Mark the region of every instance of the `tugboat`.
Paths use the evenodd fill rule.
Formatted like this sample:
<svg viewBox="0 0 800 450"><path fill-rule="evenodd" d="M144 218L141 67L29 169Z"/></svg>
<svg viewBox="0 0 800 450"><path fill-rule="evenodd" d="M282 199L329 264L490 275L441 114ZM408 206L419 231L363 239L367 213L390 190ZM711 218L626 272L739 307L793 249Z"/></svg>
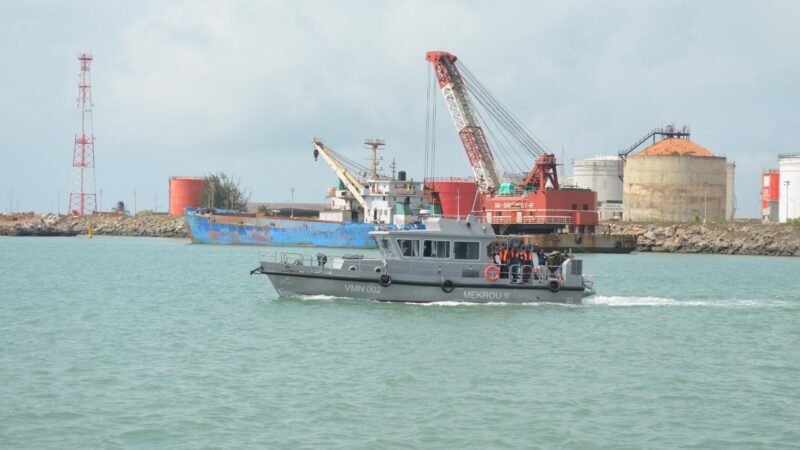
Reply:
<svg viewBox="0 0 800 450"><path fill-rule="evenodd" d="M463 221L430 216L400 229L387 229L370 232L381 253L381 258L369 259L356 255L331 258L322 253L310 254L283 252L269 252L262 255L260 265L250 273L266 275L281 297L316 295L384 301L423 303L450 301L477 303L529 303L538 302L580 304L583 297L594 294L593 278L582 274L582 260L556 253L549 256L547 264L500 264L493 258L503 248L519 245L512 241L499 242L491 226L470 216Z"/></svg>

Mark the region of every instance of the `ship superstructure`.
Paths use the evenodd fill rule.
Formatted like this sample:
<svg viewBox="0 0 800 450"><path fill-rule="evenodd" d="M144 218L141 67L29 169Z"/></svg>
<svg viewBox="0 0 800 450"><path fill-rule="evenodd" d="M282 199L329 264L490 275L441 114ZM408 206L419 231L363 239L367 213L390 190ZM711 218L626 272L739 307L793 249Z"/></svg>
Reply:
<svg viewBox="0 0 800 450"><path fill-rule="evenodd" d="M396 177L378 174L376 151L373 150L370 169L361 168L351 160L325 146L319 139L313 138L312 142L315 160L321 156L329 165L337 176L339 181L338 187L328 188L326 199L326 209L320 213L320 219L338 222L359 222L377 224L407 225L417 220L422 210L427 210L427 194L424 190L422 182L408 180L404 171L400 171ZM367 140L375 145L382 145L383 141L375 140Z"/></svg>

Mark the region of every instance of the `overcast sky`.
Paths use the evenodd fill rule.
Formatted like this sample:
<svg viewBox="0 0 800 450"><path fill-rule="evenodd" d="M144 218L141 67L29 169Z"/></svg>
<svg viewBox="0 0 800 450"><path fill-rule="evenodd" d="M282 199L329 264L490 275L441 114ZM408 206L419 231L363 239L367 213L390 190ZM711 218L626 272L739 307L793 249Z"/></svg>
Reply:
<svg viewBox="0 0 800 450"><path fill-rule="evenodd" d="M776 167L778 153L800 153L800 1L545 1L493 2L461 1L334 2L184 1L0 1L0 109L0 210L8 210L11 191L21 210L54 211L61 192L61 210L65 212L70 183L72 143L77 130L77 54L91 51L97 182L105 209L120 199L131 205L136 188L138 209L166 209L169 176L226 171L251 189L253 201L287 201L293 186L296 201L323 201L324 187L335 185L335 177L323 162L313 162L310 138L317 135L330 147L353 158L367 157L363 139L377 136L388 141L385 156L418 180L423 176L428 65L424 58L426 50L452 51L550 149L559 154L565 148L568 174L574 158L616 153L652 128L670 123L691 125L693 141L736 162L737 216L757 216L760 170ZM440 96L437 132L437 176L472 175Z"/></svg>

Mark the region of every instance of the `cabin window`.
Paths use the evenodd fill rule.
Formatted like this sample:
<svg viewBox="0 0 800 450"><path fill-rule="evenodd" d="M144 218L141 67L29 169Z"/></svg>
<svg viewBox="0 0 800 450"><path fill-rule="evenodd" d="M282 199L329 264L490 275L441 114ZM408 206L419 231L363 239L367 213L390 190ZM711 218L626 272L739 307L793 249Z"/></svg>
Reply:
<svg viewBox="0 0 800 450"><path fill-rule="evenodd" d="M404 257L410 257L414 258L419 256L419 240L405 239L398 239L397 242L400 249Z"/></svg>
<svg viewBox="0 0 800 450"><path fill-rule="evenodd" d="M423 257L436 258L449 259L450 246L450 242L448 241L425 240L423 243Z"/></svg>
<svg viewBox="0 0 800 450"><path fill-rule="evenodd" d="M388 239L381 239L380 242L380 246L382 250L386 256L396 256L396 254L395 250Z"/></svg>
<svg viewBox="0 0 800 450"><path fill-rule="evenodd" d="M454 254L454 259L469 260L476 260L480 258L479 249L479 242L463 242L455 241L453 246Z"/></svg>

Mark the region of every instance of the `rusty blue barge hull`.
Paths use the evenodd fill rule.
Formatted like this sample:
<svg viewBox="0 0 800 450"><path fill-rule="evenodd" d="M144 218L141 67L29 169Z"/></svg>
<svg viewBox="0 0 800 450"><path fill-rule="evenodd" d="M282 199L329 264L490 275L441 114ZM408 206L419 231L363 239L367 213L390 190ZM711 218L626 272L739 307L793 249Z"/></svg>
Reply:
<svg viewBox="0 0 800 450"><path fill-rule="evenodd" d="M311 219L283 218L220 210L212 211L202 209L188 208L184 211L192 243L240 245L288 246L307 246L353 248L378 248L375 241L368 233L376 229L375 225L363 223L342 223Z"/></svg>

